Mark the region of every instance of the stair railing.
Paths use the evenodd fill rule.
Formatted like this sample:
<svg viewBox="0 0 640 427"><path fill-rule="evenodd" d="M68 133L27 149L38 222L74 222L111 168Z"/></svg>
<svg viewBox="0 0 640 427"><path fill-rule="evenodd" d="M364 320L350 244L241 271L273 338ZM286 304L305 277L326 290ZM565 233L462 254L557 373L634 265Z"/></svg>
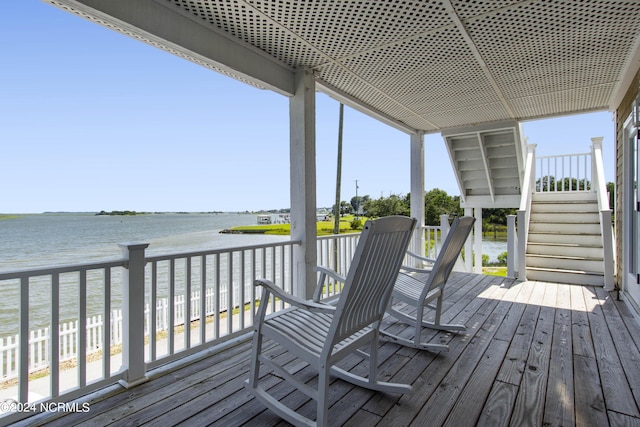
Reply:
<svg viewBox="0 0 640 427"><path fill-rule="evenodd" d="M612 217L612 212L610 207L604 172L602 149L602 143L603 137L596 137L592 139L592 187L597 195L598 206L600 217L601 230L604 255L604 289L611 292L614 288L614 263Z"/></svg>
<svg viewBox="0 0 640 427"><path fill-rule="evenodd" d="M526 280L526 246L528 235L532 196L535 189L535 154L536 144L527 144L527 152L525 162L524 176L522 188L521 203L517 215L517 262L518 278L521 280Z"/></svg>
<svg viewBox="0 0 640 427"><path fill-rule="evenodd" d="M560 155L540 156L536 157L536 192L589 192L596 191L592 188L593 162L592 152L580 153Z"/></svg>

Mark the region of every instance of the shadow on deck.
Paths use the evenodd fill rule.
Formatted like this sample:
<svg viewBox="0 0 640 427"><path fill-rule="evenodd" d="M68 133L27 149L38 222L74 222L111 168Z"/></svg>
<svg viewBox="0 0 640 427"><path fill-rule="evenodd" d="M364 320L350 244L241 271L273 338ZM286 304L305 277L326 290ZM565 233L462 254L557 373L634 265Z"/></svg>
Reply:
<svg viewBox="0 0 640 427"><path fill-rule="evenodd" d="M581 425L605 426L640 425L640 354L639 349L640 327L626 304L616 299L616 293L607 293L600 288L539 282L520 282L505 278L454 272L451 276L443 319L467 324L467 333L431 333L431 340L450 344L450 352L437 354L407 348L391 343L380 343L381 371L388 381L412 383L414 391L404 396L370 392L337 379L332 382L329 413L331 425L358 426L420 426ZM154 375L150 381L128 390L117 386L91 397L89 411L69 413L57 418L40 415L23 421L17 425L70 426L74 425L127 426L138 425L239 426L288 425L250 396L243 384L248 375L251 341L242 340L234 345L203 357L191 357L190 363L164 370L164 375ZM315 407L306 396L295 393L281 381L271 378L276 395L309 416L315 416ZM300 378L315 381L305 364L291 358L290 366ZM355 357L346 361L348 369L363 370L367 366ZM384 325L400 333L412 333L405 325L389 321ZM290 357L274 348L271 355L280 359Z"/></svg>

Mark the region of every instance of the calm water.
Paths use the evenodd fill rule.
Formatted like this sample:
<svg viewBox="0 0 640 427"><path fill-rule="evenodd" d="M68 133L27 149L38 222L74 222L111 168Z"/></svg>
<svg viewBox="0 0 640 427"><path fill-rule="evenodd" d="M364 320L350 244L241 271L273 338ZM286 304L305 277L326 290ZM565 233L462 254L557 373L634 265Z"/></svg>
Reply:
<svg viewBox="0 0 640 427"><path fill-rule="evenodd" d="M12 219L0 220L0 271L11 271L31 268L112 260L122 257L118 243L142 242L150 243L147 254L154 255L250 245L288 239L288 236L279 236L220 234L220 230L236 226L256 224L256 214L159 214L132 216L97 216L93 214L40 214L20 216ZM18 286L0 283L0 337L18 332ZM48 323L50 285L36 285L30 286L30 329L42 327ZM61 321L71 319L77 310L77 290L67 289L61 283ZM89 316L98 313L102 289L97 290L89 288Z"/></svg>
<svg viewBox="0 0 640 427"><path fill-rule="evenodd" d="M483 254L489 255L490 262L498 262L498 256L502 253L507 251L507 243L506 238L498 238L494 239L486 236L483 239Z"/></svg>

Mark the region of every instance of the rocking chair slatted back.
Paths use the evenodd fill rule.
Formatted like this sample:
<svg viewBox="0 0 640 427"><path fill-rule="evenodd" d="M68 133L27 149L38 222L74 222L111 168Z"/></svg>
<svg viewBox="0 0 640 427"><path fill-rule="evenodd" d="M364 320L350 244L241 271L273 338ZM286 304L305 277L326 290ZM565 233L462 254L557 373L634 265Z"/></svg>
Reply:
<svg viewBox="0 0 640 427"><path fill-rule="evenodd" d="M421 298L424 299L433 289L444 286L468 237L475 220L473 217L463 217L455 220L442 246L443 250L439 255L433 267L426 286L423 289Z"/></svg>
<svg viewBox="0 0 640 427"><path fill-rule="evenodd" d="M369 233L376 232L368 240L366 245L359 245L354 256L340 299L337 305L337 311L334 320L336 331L334 338L334 345L375 321L381 319L386 309L391 291L399 270L411 234L406 232L406 223L415 220L407 217L393 217L393 221L382 222L378 221L367 223L360 239L367 239Z"/></svg>

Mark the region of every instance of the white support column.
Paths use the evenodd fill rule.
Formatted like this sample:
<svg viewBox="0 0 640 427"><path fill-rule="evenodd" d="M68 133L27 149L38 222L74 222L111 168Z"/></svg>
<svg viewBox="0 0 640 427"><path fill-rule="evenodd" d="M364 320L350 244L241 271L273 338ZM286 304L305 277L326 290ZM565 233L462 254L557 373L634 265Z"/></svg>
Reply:
<svg viewBox="0 0 640 427"><path fill-rule="evenodd" d="M473 241L471 237L466 240L464 247L465 253L465 272L473 272ZM473 208L464 208L464 216L473 216Z"/></svg>
<svg viewBox="0 0 640 427"><path fill-rule="evenodd" d="M516 219L516 215L508 215L507 218L507 277L512 278L517 278L518 269L517 268L517 260L518 262L517 251L518 247L517 240Z"/></svg>
<svg viewBox="0 0 640 427"><path fill-rule="evenodd" d="M128 261L128 271L123 275L122 282L123 315L122 328L122 366L125 371L124 378L120 382L124 387L129 388L146 381L146 365L144 359L144 350L145 342L144 338L145 278L145 249L150 245L146 243L137 243L135 244L120 244L124 256Z"/></svg>
<svg viewBox="0 0 640 427"><path fill-rule="evenodd" d="M294 285L293 294L302 298L311 298L315 289L316 276L313 268L317 262L316 233L317 229L316 208L316 201L315 100L315 82L313 74L307 70L299 70L296 74L295 95L290 98L290 186L291 220L291 239L301 241L301 245L294 248L293 258L294 266Z"/></svg>
<svg viewBox="0 0 640 427"><path fill-rule="evenodd" d="M423 227L425 223L425 209L424 162L424 135L421 131L420 133L411 134L410 139L410 204L411 208L410 215L417 220L416 230L411 245L411 250L414 252L424 256L425 246L425 240Z"/></svg>
<svg viewBox="0 0 640 427"><path fill-rule="evenodd" d="M474 226L474 248L475 260L474 273L482 274L482 208L474 208L474 213L476 220Z"/></svg>

